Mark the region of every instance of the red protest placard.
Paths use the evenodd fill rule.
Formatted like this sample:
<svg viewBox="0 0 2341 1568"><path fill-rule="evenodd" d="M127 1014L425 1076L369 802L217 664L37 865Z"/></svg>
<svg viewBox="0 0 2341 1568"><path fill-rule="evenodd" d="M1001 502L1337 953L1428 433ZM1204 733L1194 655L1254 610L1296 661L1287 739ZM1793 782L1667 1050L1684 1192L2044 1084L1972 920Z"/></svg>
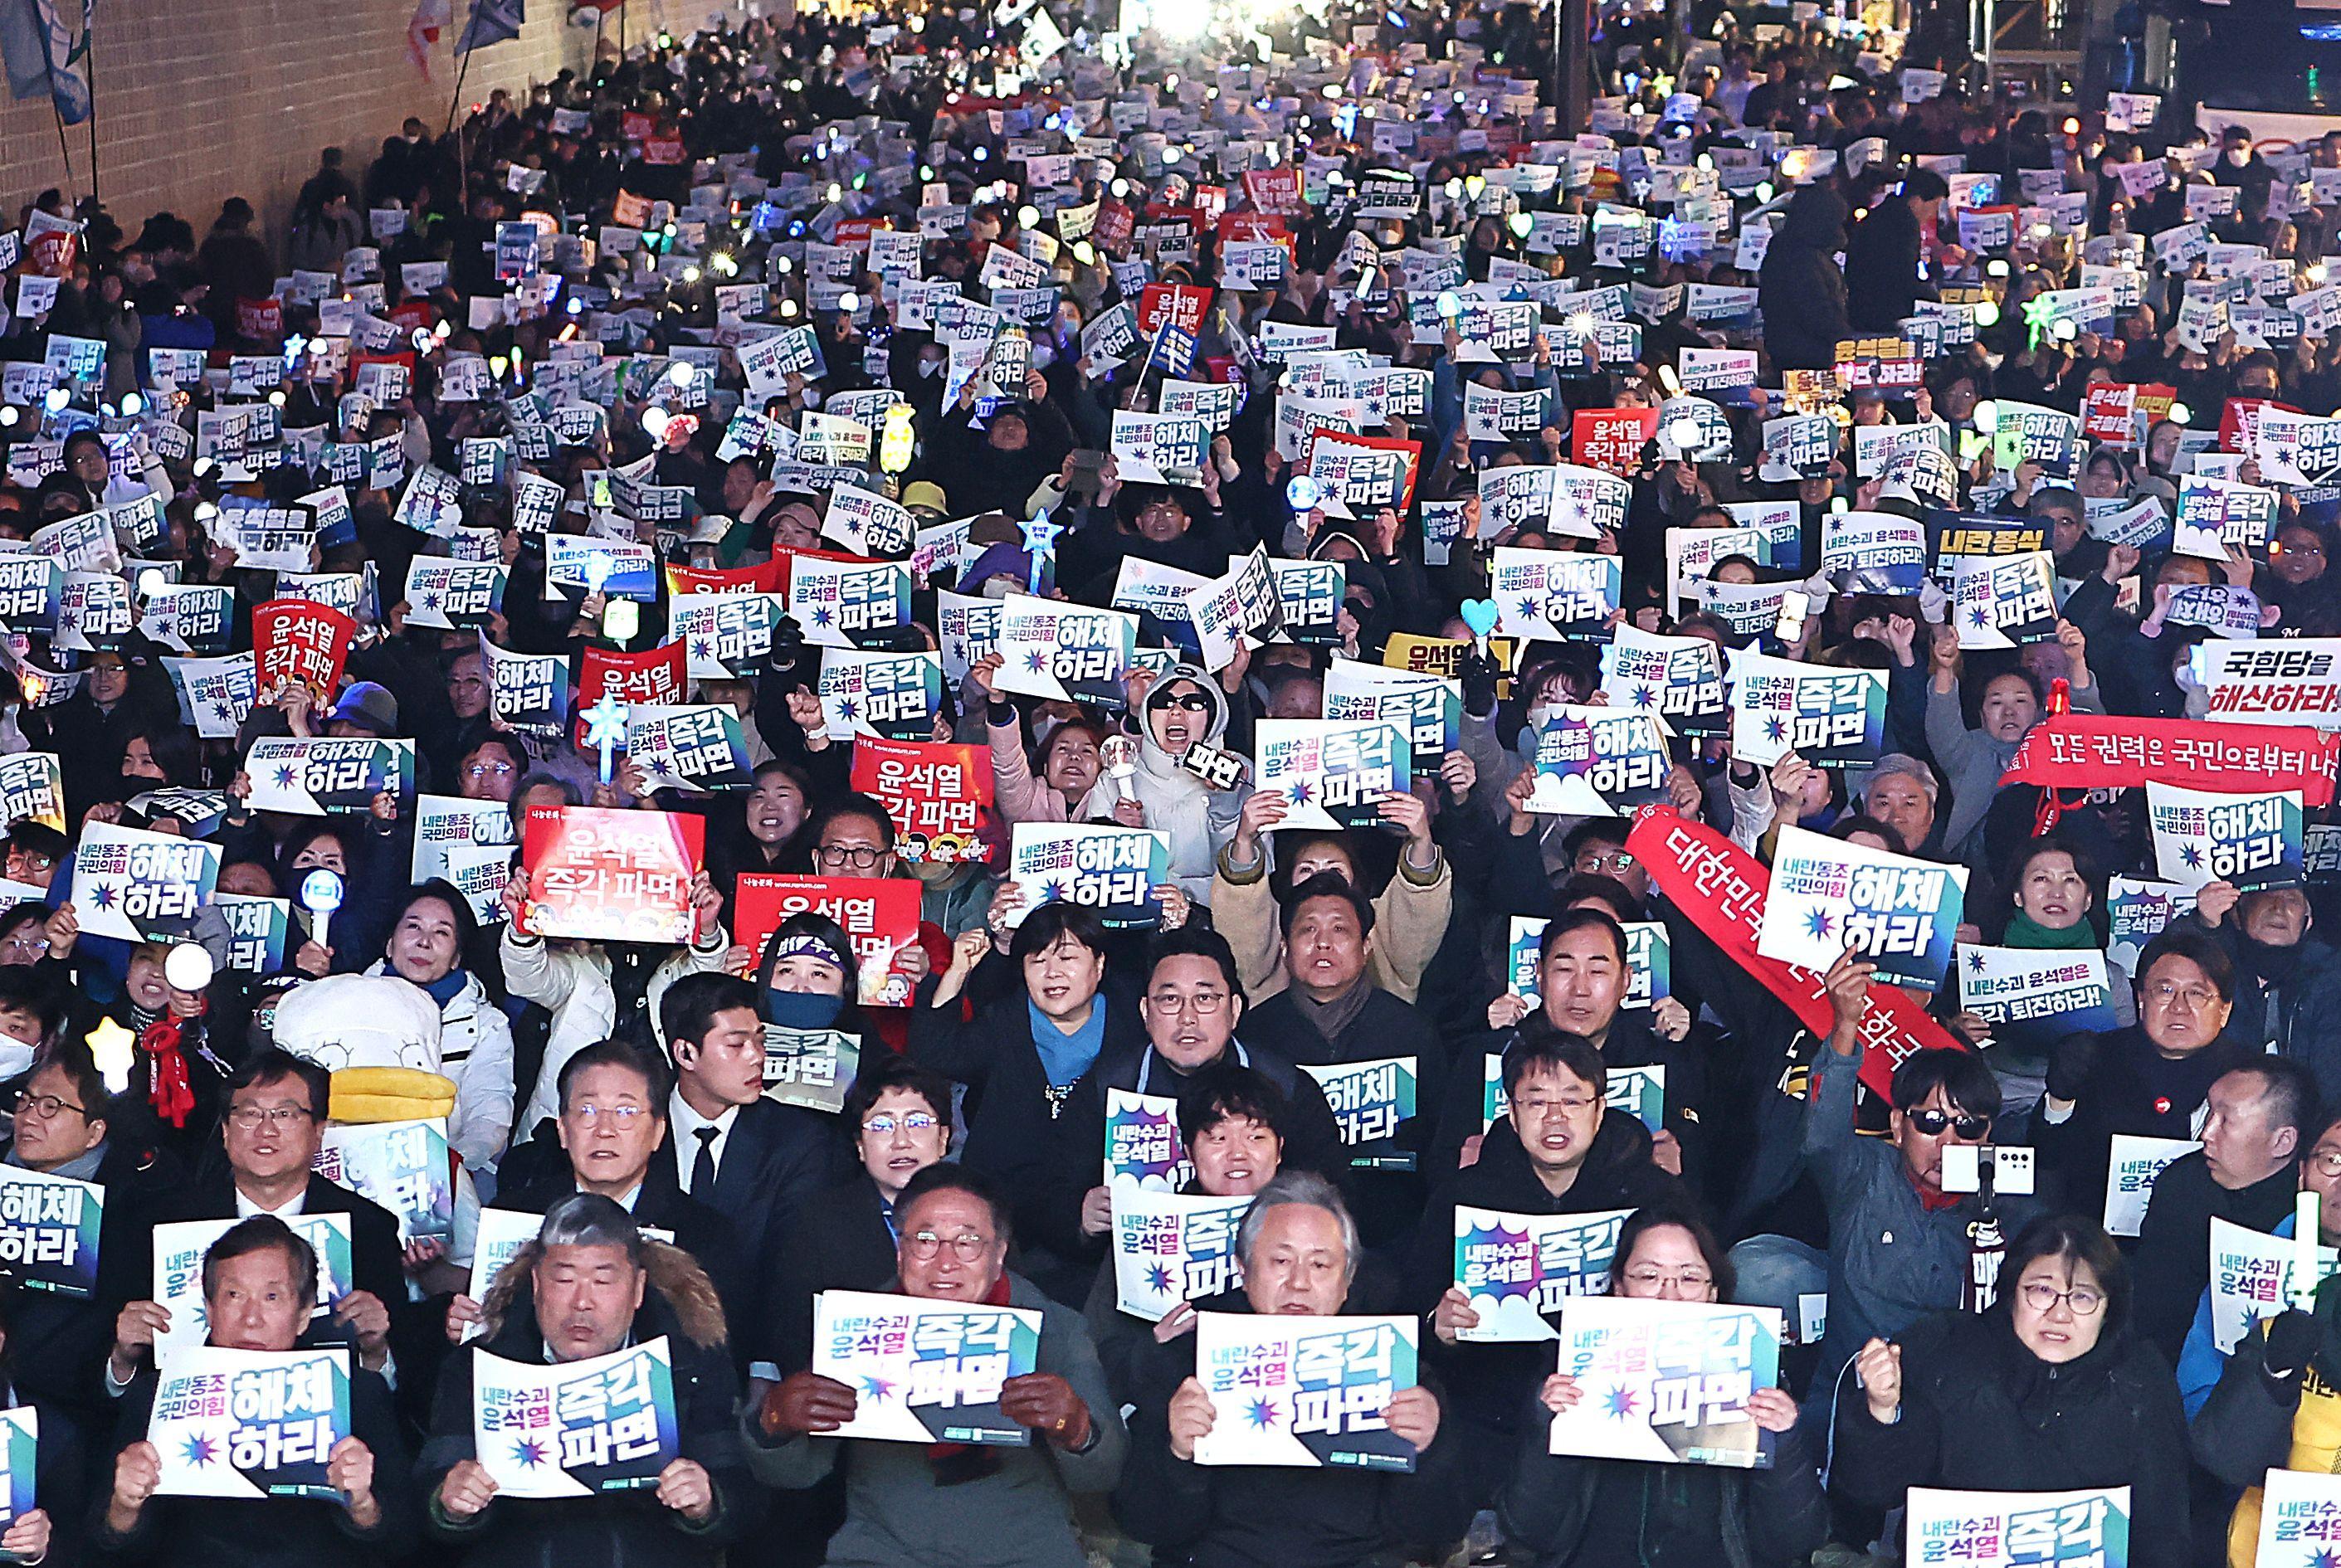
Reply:
<svg viewBox="0 0 2341 1568"><path fill-rule="evenodd" d="M1250 171L1242 175L1247 195L1255 210L1262 213L1287 216L1300 215L1308 210L1302 194L1299 171L1290 167Z"/></svg>
<svg viewBox="0 0 2341 1568"><path fill-rule="evenodd" d="M331 607L311 600L282 599L261 603L253 612L254 645L257 689L264 693L288 679L307 685L322 702L330 699L338 687L344 664L357 627L352 618Z"/></svg>
<svg viewBox="0 0 2341 1568"><path fill-rule="evenodd" d="M915 987L910 977L894 969L896 957L919 940L922 887L911 878L820 878L748 873L739 877L733 901L733 940L754 955L751 964L761 964L763 949L773 930L789 916L811 910L838 921L852 944L860 971L859 999L864 1006L907 1007Z"/></svg>
<svg viewBox="0 0 2341 1568"><path fill-rule="evenodd" d="M643 652L625 653L595 647L586 647L581 659L578 703L581 710L608 695L623 703L677 704L686 701L686 649L680 640Z"/></svg>
<svg viewBox="0 0 2341 1568"><path fill-rule="evenodd" d="M1142 289L1138 314L1140 335L1151 339L1166 319L1190 335L1199 335L1214 291L1206 286L1150 283Z"/></svg>
<svg viewBox="0 0 2341 1568"><path fill-rule="evenodd" d="M1643 449L1656 436L1659 413L1657 408L1579 410L1572 415L1571 459L1578 463L1624 477L1639 468Z"/></svg>
<svg viewBox="0 0 2341 1568"><path fill-rule="evenodd" d="M239 299L236 303L237 329L240 336L256 341L268 342L281 339L284 334L283 305L279 299Z"/></svg>
<svg viewBox="0 0 2341 1568"><path fill-rule="evenodd" d="M564 806L550 816L532 813L524 828L523 866L531 880L522 924L531 935L591 940L680 944L691 941L695 926L689 888L703 859L704 820L695 815Z"/></svg>
<svg viewBox="0 0 2341 1568"><path fill-rule="evenodd" d="M1120 201L1109 199L1101 203L1091 231L1091 237L1098 246L1109 251L1117 251L1129 243L1135 232L1136 213Z"/></svg>
<svg viewBox="0 0 2341 1568"><path fill-rule="evenodd" d="M2089 442L2124 447L2137 444L2133 422L2138 388L2136 384L2107 382L2092 384L2087 394L2083 411L2083 434Z"/></svg>
<svg viewBox="0 0 2341 1568"><path fill-rule="evenodd" d="M2223 404L2218 436L2218 449L2231 452L2242 452L2248 450L2259 412L2263 408L2272 407L2286 412L2297 412L2301 411L2289 404L2268 399L2230 397Z"/></svg>
<svg viewBox="0 0 2341 1568"><path fill-rule="evenodd" d="M983 809L992 804L994 782L988 749L971 745L890 741L864 737L854 741L851 787L884 803L897 832L897 849L905 858L941 864L991 860L992 847L975 832Z"/></svg>
<svg viewBox="0 0 2341 1568"><path fill-rule="evenodd" d="M775 561L751 566L729 570L701 570L671 564L665 568L670 599L702 594L779 592L786 574L785 561Z"/></svg>

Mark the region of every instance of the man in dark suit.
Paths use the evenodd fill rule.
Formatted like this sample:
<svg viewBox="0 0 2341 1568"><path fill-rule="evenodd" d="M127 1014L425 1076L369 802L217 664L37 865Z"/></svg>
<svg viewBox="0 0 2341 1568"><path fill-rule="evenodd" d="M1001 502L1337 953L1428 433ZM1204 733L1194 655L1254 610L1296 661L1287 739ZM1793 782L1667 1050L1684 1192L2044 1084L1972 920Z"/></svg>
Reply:
<svg viewBox="0 0 2341 1568"><path fill-rule="evenodd" d="M673 1149L672 1168L685 1193L730 1220L742 1260L772 1259L803 1205L842 1173L832 1116L763 1098L765 1050L756 986L728 974L704 973L683 977L668 988L661 1002L661 1022L677 1073L666 1107ZM777 1351L771 1344L773 1305L769 1290L755 1286L745 1317L735 1323L732 1341L755 1371L777 1378Z"/></svg>
<svg viewBox="0 0 2341 1568"><path fill-rule="evenodd" d="M682 1190L672 1160L655 1157L668 1133L666 1070L660 1058L613 1039L590 1046L572 1056L559 1074L557 1132L570 1168L522 1187L499 1191L498 1206L542 1214L572 1192L591 1192L610 1198L632 1214L639 1225L686 1252L714 1282L729 1323L749 1323L754 1296L742 1286L745 1259L730 1220Z"/></svg>
<svg viewBox="0 0 2341 1568"><path fill-rule="evenodd" d="M95 1436L110 1429L113 1414L98 1386L97 1370L113 1341L116 1279L125 1279L154 1205L184 1184L177 1159L142 1136L134 1105L118 1113L85 1044L68 1037L47 1047L37 1061L17 1102L13 1137L0 1161L12 1167L94 1183L103 1191L95 1294L82 1298L29 1286L9 1275L5 1311L14 1376L19 1393L57 1404Z"/></svg>
<svg viewBox="0 0 2341 1568"><path fill-rule="evenodd" d="M336 1299L312 1338L317 1344L347 1339L358 1367L380 1373L395 1385L396 1372L390 1350L391 1303L405 1304L406 1293L397 1222L388 1211L313 1170L328 1110L331 1077L325 1068L274 1047L257 1056L228 1080L221 1135L226 1160L154 1206L151 1224L139 1227L125 1277L134 1282L115 1319L113 1350L105 1372L108 1392L117 1394L128 1387L170 1324L170 1313L154 1299L152 1225L195 1220L236 1220L267 1213L288 1222L304 1216L340 1214L349 1216L353 1289Z"/></svg>

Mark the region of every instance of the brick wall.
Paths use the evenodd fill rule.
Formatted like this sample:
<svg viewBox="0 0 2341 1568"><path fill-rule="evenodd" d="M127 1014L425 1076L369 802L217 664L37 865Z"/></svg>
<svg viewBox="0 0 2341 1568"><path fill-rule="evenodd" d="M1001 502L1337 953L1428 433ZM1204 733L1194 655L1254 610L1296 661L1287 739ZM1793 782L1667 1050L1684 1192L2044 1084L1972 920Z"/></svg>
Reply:
<svg viewBox="0 0 2341 1568"><path fill-rule="evenodd" d="M150 212L168 207L204 233L225 196L242 194L260 210L280 257L285 211L324 145L344 146L346 170L355 178L408 114L421 115L435 131L446 123L457 70L451 48L470 1L454 0L455 21L433 52L428 82L406 56L406 28L415 0L99 0L94 51L100 194L117 222L133 233ZM90 187L89 125L68 127L70 180L46 98L11 102L0 84L0 227L14 226L20 204L51 184L83 193ZM463 85L466 106L499 85L515 91L590 61L595 32L567 25L564 0L532 0L523 36L474 53ZM724 0L630 0L624 22L630 43L665 26L682 30L703 23ZM621 18L611 15L606 35L617 38Z"/></svg>

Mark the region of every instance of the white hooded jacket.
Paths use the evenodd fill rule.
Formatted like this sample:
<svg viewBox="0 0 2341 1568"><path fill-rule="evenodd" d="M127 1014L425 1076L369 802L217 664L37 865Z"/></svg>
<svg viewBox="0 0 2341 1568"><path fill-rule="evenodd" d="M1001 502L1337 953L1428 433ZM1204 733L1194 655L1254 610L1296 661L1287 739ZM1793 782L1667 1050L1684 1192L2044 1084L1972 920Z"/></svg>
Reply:
<svg viewBox="0 0 2341 1568"><path fill-rule="evenodd" d="M1170 871L1173 879L1198 903L1209 905L1216 856L1233 834L1242 803L1250 792L1249 782L1218 792L1180 765L1185 745L1175 753L1160 745L1145 712L1140 713L1137 732L1139 749L1135 775L1129 782L1145 813L1144 826L1170 835ZM1178 680L1194 681L1208 694L1213 706L1200 730L1188 740L1220 745L1230 719L1227 700L1215 677L1183 661L1150 689L1150 697ZM1103 774L1072 813L1075 821L1111 821L1122 787ZM1191 729L1194 718L1182 713Z"/></svg>

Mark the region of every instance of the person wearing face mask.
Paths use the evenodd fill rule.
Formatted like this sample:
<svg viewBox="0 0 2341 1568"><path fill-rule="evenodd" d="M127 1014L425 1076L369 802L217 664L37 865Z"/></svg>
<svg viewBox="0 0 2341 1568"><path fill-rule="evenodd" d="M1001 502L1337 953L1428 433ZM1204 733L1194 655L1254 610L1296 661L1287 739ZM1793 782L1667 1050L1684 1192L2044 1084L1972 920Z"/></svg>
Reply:
<svg viewBox="0 0 2341 1568"><path fill-rule="evenodd" d="M2036 679L2022 669L2002 670L1987 680L1978 698L1978 728L1968 729L1961 708L1961 653L1955 627L1935 627L1926 716L1927 739L1936 761L1949 779L1952 799L1941 838L1946 850L1954 859L1970 860L1979 847L1975 841L2011 756L2044 712L2043 694ZM2059 621L2058 635L2075 662L2067 690L2073 712L2104 714L2106 705L2087 663L2084 639L2069 621Z"/></svg>
<svg viewBox="0 0 2341 1568"><path fill-rule="evenodd" d="M395 917L384 958L364 970L369 977L393 974L421 988L440 1009L439 1071L456 1084L456 1098L447 1128L448 1142L476 1177L494 1171L511 1136L513 1107L513 1046L510 1022L468 963L478 928L469 900L446 881L435 879L415 888Z"/></svg>
<svg viewBox="0 0 2341 1568"><path fill-rule="evenodd" d="M1896 1342L1871 1337L1858 1357L1858 1385L1838 1402L1830 1484L1866 1507L1898 1508L1910 1487L2034 1492L2126 1486L2130 1494L2129 1563L2137 1568L2188 1568L2193 1563L2186 1422L2167 1364L2132 1331L2130 1273L2111 1240L2096 1222L2071 1216L2037 1220L2017 1236L1999 1271L1995 1305L1983 1315L1951 1314L1914 1325Z"/></svg>
<svg viewBox="0 0 2341 1568"><path fill-rule="evenodd" d="M1550 1454L1543 1415L1574 1408L1586 1395L1577 1378L1557 1372L1543 1381L1499 1511L1503 1534L1537 1568L1592 1568L1626 1561L1671 1568L1720 1563L1727 1568L1777 1568L1807 1562L1827 1539L1830 1516L1819 1479L1821 1455L1816 1436L1798 1424L1796 1402L1783 1388L1757 1388L1748 1400L1749 1418L1776 1439L1771 1463L1753 1471ZM1704 1221L1691 1209L1653 1204L1637 1210L1620 1227L1609 1275L1609 1295L1628 1299L1714 1303L1731 1299L1734 1275L1729 1261Z"/></svg>

